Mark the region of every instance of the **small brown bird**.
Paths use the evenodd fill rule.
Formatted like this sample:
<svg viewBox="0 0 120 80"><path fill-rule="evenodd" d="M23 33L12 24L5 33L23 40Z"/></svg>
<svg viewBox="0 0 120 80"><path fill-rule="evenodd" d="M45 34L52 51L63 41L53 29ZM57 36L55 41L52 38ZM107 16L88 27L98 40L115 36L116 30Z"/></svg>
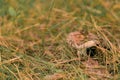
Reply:
<svg viewBox="0 0 120 80"><path fill-rule="evenodd" d="M68 34L67 39L67 43L78 50L77 54L79 55L80 54L86 55L86 51L87 49L98 45L99 43L99 41L98 41L96 36L93 34L92 33L87 35L88 36L84 36L81 32L77 31L73 32L72 32Z"/></svg>

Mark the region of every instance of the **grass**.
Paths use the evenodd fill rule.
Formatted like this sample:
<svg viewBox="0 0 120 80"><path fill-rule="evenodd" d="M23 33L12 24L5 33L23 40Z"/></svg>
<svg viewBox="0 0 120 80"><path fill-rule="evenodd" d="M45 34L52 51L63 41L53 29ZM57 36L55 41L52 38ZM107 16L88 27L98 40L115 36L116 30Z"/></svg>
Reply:
<svg viewBox="0 0 120 80"><path fill-rule="evenodd" d="M0 6L1 4L0 11L0 80L44 80L47 74L48 75L52 75L56 73L58 73L58 77L62 75L62 80L88 80L89 78L92 74L88 74L84 71L84 67L82 63L78 58L76 54L76 51L66 43L66 35L71 32L76 31L81 31L81 30L87 35L88 32L92 32L95 33L109 46L110 50L106 50L102 49L105 54L101 61L105 63L104 65L101 65L114 74L110 76L113 78L107 80L119 80L120 78L120 62L119 64L120 56L120 34L119 36L120 30L120 1L118 0L108 0L110 1L104 0L96 0L92 1L84 0L26 0L0 0ZM51 76L49 78L47 75L48 80L49 80Z"/></svg>

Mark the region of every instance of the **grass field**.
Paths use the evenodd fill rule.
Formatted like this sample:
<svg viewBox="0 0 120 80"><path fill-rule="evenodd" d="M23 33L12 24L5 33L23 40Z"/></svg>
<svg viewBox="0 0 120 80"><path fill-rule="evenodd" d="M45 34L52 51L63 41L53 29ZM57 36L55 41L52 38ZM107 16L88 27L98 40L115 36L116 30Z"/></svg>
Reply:
<svg viewBox="0 0 120 80"><path fill-rule="evenodd" d="M120 0L0 0L0 80L120 80ZM105 44L109 47L109 50L103 49L105 48L100 47L102 51L97 53L102 53L103 57L99 60L98 58L99 65L97 65L97 69L99 66L99 70L95 71L94 69L89 69L92 71L85 71L86 68L82 61L81 62L76 54L76 50L70 46L66 42L66 37L69 33L76 31L83 31L86 36L90 32L94 33L102 39ZM104 71L108 72L106 75L102 73L102 68L104 68L103 73ZM101 56L96 56L99 57Z"/></svg>

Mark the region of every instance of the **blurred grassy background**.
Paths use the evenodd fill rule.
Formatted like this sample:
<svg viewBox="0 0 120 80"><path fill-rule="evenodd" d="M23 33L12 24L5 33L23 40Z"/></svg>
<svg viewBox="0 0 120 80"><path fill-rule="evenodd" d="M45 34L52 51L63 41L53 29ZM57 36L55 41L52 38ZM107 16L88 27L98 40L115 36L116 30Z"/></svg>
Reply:
<svg viewBox="0 0 120 80"><path fill-rule="evenodd" d="M88 80L88 75L85 74L83 69L79 66L81 66L80 62L76 61L74 61L70 63L69 62L64 64L56 65L60 60L60 62L72 59L76 57L74 49L70 48L67 47L65 40L65 36L70 32L75 31L79 31L84 30L82 31L86 33L91 32L96 32L95 28L93 27L95 23L91 20L91 16L95 19L96 23L98 26L98 28L105 30L104 34L106 34L109 39L116 48L118 52L120 50L120 34L119 36L120 30L120 0L0 0L0 80L42 80L47 75L56 73L60 73L64 75L64 79L61 80ZM116 64L118 69L117 73L114 77L114 79L118 79L119 80L120 70L119 68L120 64L118 63ZM114 61L113 57L119 59L120 55L117 51L116 53L116 57L114 54L112 59Z"/></svg>

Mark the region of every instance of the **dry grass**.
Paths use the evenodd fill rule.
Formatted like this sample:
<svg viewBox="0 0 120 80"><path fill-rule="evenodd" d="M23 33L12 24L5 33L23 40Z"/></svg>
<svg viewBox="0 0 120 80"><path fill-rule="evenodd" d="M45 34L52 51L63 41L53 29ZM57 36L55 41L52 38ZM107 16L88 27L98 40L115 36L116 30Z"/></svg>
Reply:
<svg viewBox="0 0 120 80"><path fill-rule="evenodd" d="M42 80L46 79L57 80L96 80L100 78L108 80L120 80L120 62L120 34L119 36L120 30L120 0L96 0L92 1L88 0L0 0L0 6L1 4L0 13L0 69L0 80ZM76 50L69 46L66 42L66 35L74 31L82 31L86 36L90 31L100 37L108 48L109 50L106 49L101 46L98 48L103 51L98 52L104 55L100 60L98 59L99 64L97 64L101 71L100 74L97 70L97 75L95 75L95 70L90 68L87 72L85 66L76 53ZM101 65L105 69L103 71L110 72L103 76ZM93 63L97 63L94 60ZM93 70L94 72L90 71L89 70ZM106 75L109 74L110 76Z"/></svg>

